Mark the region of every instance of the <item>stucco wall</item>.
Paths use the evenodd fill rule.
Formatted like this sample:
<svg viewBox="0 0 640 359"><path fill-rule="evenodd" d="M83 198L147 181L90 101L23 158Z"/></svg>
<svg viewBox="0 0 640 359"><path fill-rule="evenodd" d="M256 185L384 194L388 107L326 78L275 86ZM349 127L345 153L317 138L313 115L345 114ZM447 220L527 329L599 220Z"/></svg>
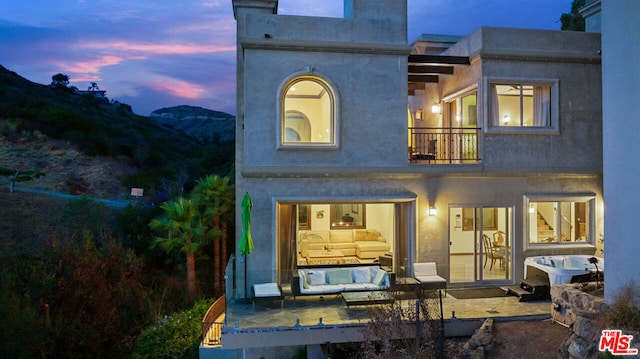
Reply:
<svg viewBox="0 0 640 359"><path fill-rule="evenodd" d="M293 52L261 49L245 51L245 80L252 90L246 92L244 115L244 141L251 146L244 146L245 166L289 166L313 164L320 166L378 166L406 164L407 99L406 92L406 56L373 56L366 54L327 53L322 55L312 52ZM297 74L307 73L307 67L314 74L327 80L332 84L336 93L339 110L337 118L339 150L306 151L277 149L277 132L280 128L278 107L280 89L286 81ZM377 101L362 101L373 98Z"/></svg>
<svg viewBox="0 0 640 359"><path fill-rule="evenodd" d="M640 76L640 54L636 51L640 45L640 24L635 18L640 11L640 2L631 0L602 1L603 75L603 130L604 158L604 191L606 199L605 259L607 263L607 275L605 289L605 298L609 303L624 285L633 280L637 281L640 276L640 266L636 257L640 250L640 243L637 239L636 225L638 221L637 210L640 200L638 188L638 179L640 175L640 158L637 154L640 146L637 136L640 131L640 122L637 117L640 112L640 92L637 87Z"/></svg>
<svg viewBox="0 0 640 359"><path fill-rule="evenodd" d="M445 54L459 56L470 56L471 66L456 66L454 76L441 76L440 92L443 98L474 85L478 85L478 124L484 129L482 139L482 166L485 171L508 171L514 173L528 171L583 173L602 173L602 109L601 105L602 87L600 68L600 34L587 33L482 27L451 47ZM553 80L558 82L558 99L559 123L557 133L539 134L518 133L514 134L488 132L488 86L491 79L536 80Z"/></svg>

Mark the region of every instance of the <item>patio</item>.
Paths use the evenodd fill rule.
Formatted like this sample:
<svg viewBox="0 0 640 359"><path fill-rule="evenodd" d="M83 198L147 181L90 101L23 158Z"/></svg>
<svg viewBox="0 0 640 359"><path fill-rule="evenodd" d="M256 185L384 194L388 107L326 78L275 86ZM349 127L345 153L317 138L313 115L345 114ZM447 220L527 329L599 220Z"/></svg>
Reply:
<svg viewBox="0 0 640 359"><path fill-rule="evenodd" d="M348 307L339 294L320 296L297 297L295 301L289 293L285 293L284 309L280 309L280 302L255 304L255 310L251 303L247 304L231 301L227 302L226 315L226 324L222 330L223 349L238 349L250 343L251 347L285 346L288 340L298 344L307 344L333 342L357 341L361 326L369 320L371 307L366 305ZM510 296L472 299L457 299L451 295L442 292L442 302L446 336L457 336L464 335L478 327L484 319L489 317L506 320L531 318L540 319L550 318L550 301L528 302L519 302L517 297ZM436 295L430 302L435 308L430 311L439 317L439 300ZM412 305L415 299L398 299L402 305Z"/></svg>

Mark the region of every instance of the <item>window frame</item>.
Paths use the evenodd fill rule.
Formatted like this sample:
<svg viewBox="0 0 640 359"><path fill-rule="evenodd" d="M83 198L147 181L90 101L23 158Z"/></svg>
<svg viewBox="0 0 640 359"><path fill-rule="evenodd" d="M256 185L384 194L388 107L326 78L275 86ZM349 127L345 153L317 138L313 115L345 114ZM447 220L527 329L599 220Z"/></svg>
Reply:
<svg viewBox="0 0 640 359"><path fill-rule="evenodd" d="M532 134L555 135L560 134L559 95L559 79L555 78L529 78L485 77L483 86L484 90L483 100L486 105L484 107L484 125L485 133L496 134ZM546 86L550 87L550 125L542 127L526 126L495 126L491 124L492 105L491 92L492 85L507 85L530 86Z"/></svg>
<svg viewBox="0 0 640 359"><path fill-rule="evenodd" d="M291 76L282 83L278 92L277 126L276 137L277 150L303 150L307 149L320 150L334 150L339 149L339 119L338 121L339 107L338 94L334 85L327 78L316 73L299 73ZM329 97L330 106L329 121L330 131L331 137L329 142L285 142L285 136L286 128L285 123L287 113L294 110L299 113L308 117L308 115L298 109L287 109L285 106L285 97L289 89L297 83L304 81L311 81L316 83L322 87Z"/></svg>
<svg viewBox="0 0 640 359"><path fill-rule="evenodd" d="M527 249L536 249L569 247L573 248L580 247L584 247L595 248L596 244L596 193L580 193L578 194L525 194L523 197L523 217L524 221L523 234L524 247ZM531 226L536 224L531 222L529 209L531 204L537 202L549 202L578 203L586 203L588 206L588 226L587 230L588 236L588 240L579 242L564 242L560 239L550 242L530 242L530 236ZM555 229L556 236L559 230ZM570 219L573 223L574 218Z"/></svg>

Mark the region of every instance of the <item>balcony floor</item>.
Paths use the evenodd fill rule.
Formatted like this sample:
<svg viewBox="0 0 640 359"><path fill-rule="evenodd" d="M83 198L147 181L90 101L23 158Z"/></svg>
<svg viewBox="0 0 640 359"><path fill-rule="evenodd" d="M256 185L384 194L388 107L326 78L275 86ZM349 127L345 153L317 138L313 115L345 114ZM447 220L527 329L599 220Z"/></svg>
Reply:
<svg viewBox="0 0 640 359"><path fill-rule="evenodd" d="M286 296L283 310L280 306L280 300L272 303L256 303L254 311L252 304L243 304L236 302L227 303L227 330L236 327L244 329L257 328L293 327L299 318L299 326L318 326L321 317L324 325L358 324L368 321L370 313L369 306L353 306L347 308L340 295L332 294L321 297L317 296L309 296L297 297L295 301L292 296ZM513 317L550 315L551 309L551 301L522 302L516 297L510 296L489 298L467 299L457 299L450 295L443 292L443 312L445 320L451 319L453 311L458 319L474 319L492 317ZM439 300L433 299L434 305L438 305Z"/></svg>

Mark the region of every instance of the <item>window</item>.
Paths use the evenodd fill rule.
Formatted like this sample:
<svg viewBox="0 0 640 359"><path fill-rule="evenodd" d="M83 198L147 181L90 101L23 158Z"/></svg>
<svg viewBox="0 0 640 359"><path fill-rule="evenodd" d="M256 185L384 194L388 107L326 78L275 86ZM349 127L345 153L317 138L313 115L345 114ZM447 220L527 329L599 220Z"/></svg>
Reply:
<svg viewBox="0 0 640 359"><path fill-rule="evenodd" d="M593 243L594 203L594 198L572 198L568 199L544 198L527 198L525 204L528 209L526 213L529 225L528 232L528 240L529 244L558 244Z"/></svg>
<svg viewBox="0 0 640 359"><path fill-rule="evenodd" d="M540 131L547 132L556 130L558 121L557 96L557 82L527 82L505 81L489 81L489 96L488 100L489 108L488 124L489 130L498 131Z"/></svg>
<svg viewBox="0 0 640 359"><path fill-rule="evenodd" d="M336 147L336 104L334 92L327 82L316 76L305 75L296 77L284 86L281 97L280 143L280 147Z"/></svg>

